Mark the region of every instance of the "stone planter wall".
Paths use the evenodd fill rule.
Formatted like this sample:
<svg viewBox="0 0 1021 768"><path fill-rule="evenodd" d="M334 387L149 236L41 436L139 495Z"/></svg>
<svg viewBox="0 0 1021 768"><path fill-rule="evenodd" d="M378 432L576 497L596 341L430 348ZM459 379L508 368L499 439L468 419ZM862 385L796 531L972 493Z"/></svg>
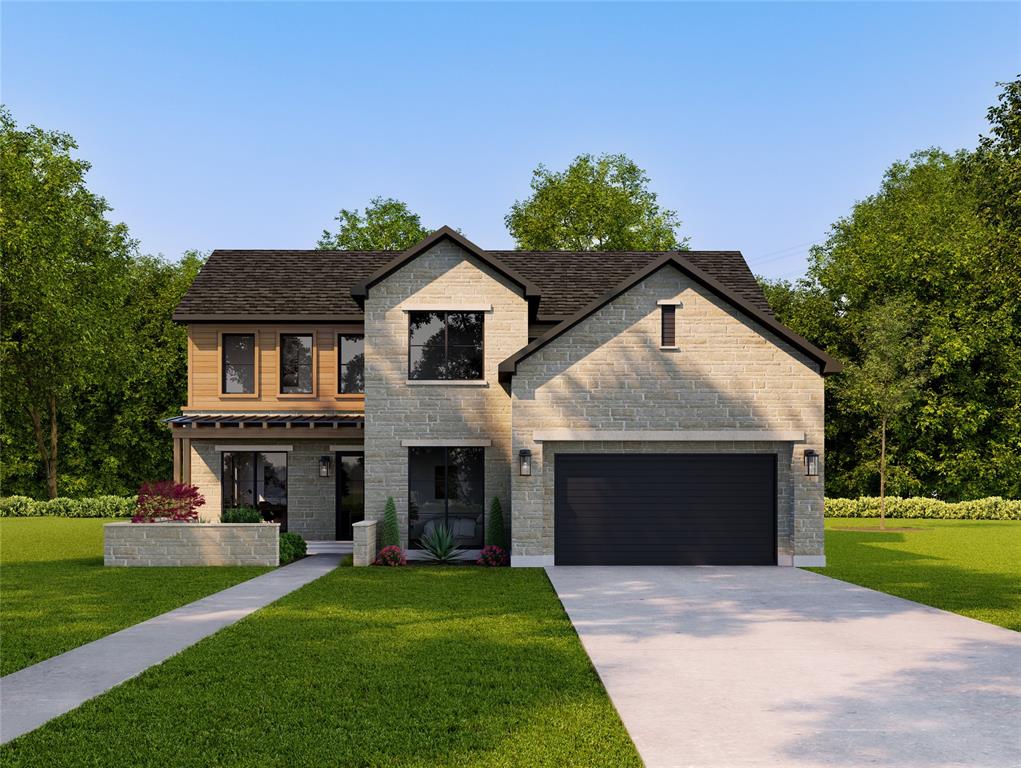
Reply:
<svg viewBox="0 0 1021 768"><path fill-rule="evenodd" d="M185 566L236 565L279 566L279 524L163 523L140 524L128 523L112 523L104 526L104 565L109 566Z"/></svg>

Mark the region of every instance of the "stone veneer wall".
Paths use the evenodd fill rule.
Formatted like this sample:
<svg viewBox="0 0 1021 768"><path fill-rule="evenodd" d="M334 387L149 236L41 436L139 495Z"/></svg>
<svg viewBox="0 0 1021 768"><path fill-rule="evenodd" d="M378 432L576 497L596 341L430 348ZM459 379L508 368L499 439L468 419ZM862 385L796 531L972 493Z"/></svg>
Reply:
<svg viewBox="0 0 1021 768"><path fill-rule="evenodd" d="M221 454L214 449L216 445L245 445L247 450L260 451L265 446L288 445L293 448L288 453L288 530L298 534L307 540L334 540L336 536L336 465L328 478L319 478L319 458L323 455L334 455L329 446L345 444L339 440L288 439L283 431L271 440L256 441L237 438L224 438L216 440L192 440L191 482L199 488L207 502L200 510L200 519L208 521L219 521L222 507L221 482ZM352 449L362 446L352 445Z"/></svg>
<svg viewBox="0 0 1021 768"><path fill-rule="evenodd" d="M510 521L510 477L512 469L510 427L510 397L498 381L497 365L527 343L527 303L519 288L451 242L443 241L370 289L365 305L365 383L366 519L381 520L387 496L392 496L396 502L403 545L407 547L408 479L408 449L400 443L406 439L490 439L493 444L485 449L485 492L487 517L492 497L498 496ZM485 386L455 382L434 385L408 384L408 315L401 307L410 303L454 310L469 303L493 306L484 318Z"/></svg>
<svg viewBox="0 0 1021 768"><path fill-rule="evenodd" d="M104 566L217 566L238 565L279 566L279 524L269 524L135 523L113 523L104 525Z"/></svg>
<svg viewBox="0 0 1021 768"><path fill-rule="evenodd" d="M526 561L549 561L554 552L553 473L544 469L556 452L638 451L649 452L775 452L778 456L778 561L823 556L823 476L804 476L803 451L812 448L823 457L823 379L813 361L750 321L673 267L664 267L521 363L513 380L513 452L526 448L533 451L532 477L511 474L513 501L513 555ZM785 430L805 432L805 443L694 442L690 443L637 442L535 443L534 431L552 428L583 430ZM660 349L661 318L657 300L680 300L677 312L677 349Z"/></svg>

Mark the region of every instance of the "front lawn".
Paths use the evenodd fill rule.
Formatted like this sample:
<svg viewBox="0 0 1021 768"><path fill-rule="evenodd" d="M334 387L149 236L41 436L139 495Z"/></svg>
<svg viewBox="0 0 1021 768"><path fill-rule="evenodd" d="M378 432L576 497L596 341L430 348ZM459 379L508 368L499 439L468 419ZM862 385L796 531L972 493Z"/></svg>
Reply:
<svg viewBox="0 0 1021 768"><path fill-rule="evenodd" d="M1021 631L1021 521L897 519L887 520L888 532L861 529L878 527L878 519L826 519L826 568L813 570L826 575L1015 630Z"/></svg>
<svg viewBox="0 0 1021 768"><path fill-rule="evenodd" d="M480 766L636 766L642 764L543 571L501 569L419 567L339 569L15 742L0 752L6 765L243 766Z"/></svg>
<svg viewBox="0 0 1021 768"><path fill-rule="evenodd" d="M270 570L256 567L125 568L103 567L103 524L115 521L103 519L42 518L0 518L0 675L7 674L198 599Z"/></svg>

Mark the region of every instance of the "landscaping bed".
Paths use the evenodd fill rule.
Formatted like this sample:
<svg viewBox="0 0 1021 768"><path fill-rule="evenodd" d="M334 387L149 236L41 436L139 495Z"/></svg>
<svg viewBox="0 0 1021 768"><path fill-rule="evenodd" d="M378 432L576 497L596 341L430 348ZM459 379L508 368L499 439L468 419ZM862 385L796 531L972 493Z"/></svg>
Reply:
<svg viewBox="0 0 1021 768"><path fill-rule="evenodd" d="M1 751L4 765L130 765L134 766L279 765L637 766L642 764L542 569L427 568L345 568L337 570L70 713L11 743Z"/></svg>
<svg viewBox="0 0 1021 768"><path fill-rule="evenodd" d="M889 531L877 531L875 518L827 518L826 523L826 545L827 567L812 571L1015 630L1021 631L1021 522L994 520L931 520L918 518L888 521Z"/></svg>
<svg viewBox="0 0 1021 768"><path fill-rule="evenodd" d="M266 572L264 567L206 567L127 569L103 567L103 527L110 520L49 518L0 518L0 632L2 639L0 674L5 675Z"/></svg>

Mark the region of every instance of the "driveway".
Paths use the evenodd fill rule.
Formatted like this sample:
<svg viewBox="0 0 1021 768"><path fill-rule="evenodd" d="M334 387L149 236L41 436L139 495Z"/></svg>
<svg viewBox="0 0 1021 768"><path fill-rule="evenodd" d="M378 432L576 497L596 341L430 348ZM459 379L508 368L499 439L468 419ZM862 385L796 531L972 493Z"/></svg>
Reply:
<svg viewBox="0 0 1021 768"><path fill-rule="evenodd" d="M885 768L955 766L1021 766L1021 634L794 568L762 567L558 567L546 570L627 729L648 766L781 766L788 768L876 765Z"/></svg>

